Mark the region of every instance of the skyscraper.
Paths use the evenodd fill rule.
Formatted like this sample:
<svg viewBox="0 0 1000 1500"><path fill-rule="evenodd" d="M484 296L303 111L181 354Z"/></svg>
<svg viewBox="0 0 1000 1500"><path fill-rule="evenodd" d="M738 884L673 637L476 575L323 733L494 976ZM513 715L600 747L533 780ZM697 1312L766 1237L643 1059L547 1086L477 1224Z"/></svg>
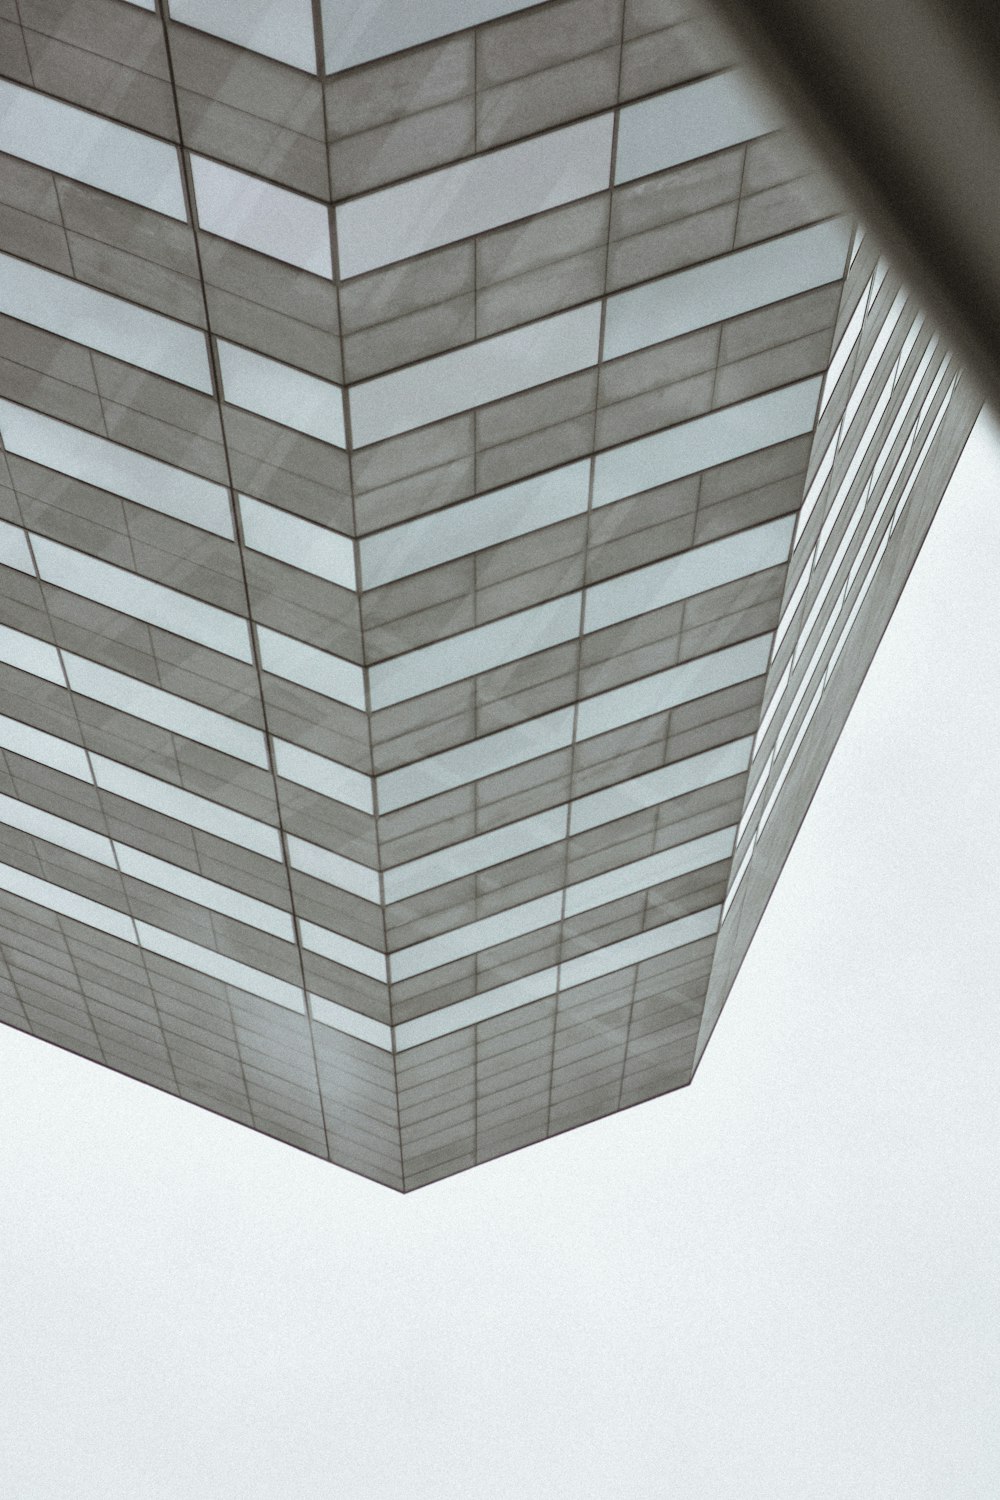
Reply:
<svg viewBox="0 0 1000 1500"><path fill-rule="evenodd" d="M974 418L977 400L816 164L709 16L678 0L270 0L17 0L0 44L0 433L3 437L0 654L2 1020L393 1186L411 1188L688 1083Z"/></svg>

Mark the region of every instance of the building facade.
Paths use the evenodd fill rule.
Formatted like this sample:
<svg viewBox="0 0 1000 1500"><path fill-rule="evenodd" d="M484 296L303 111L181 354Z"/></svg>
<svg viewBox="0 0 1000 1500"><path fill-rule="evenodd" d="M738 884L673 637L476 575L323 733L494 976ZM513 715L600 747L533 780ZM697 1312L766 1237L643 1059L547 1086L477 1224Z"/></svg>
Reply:
<svg viewBox="0 0 1000 1500"><path fill-rule="evenodd" d="M709 15L681 0L114 0L13 0L0 14L0 757L0 1020L399 1189L411 1189L689 1082L976 413L976 399L797 137Z"/></svg>

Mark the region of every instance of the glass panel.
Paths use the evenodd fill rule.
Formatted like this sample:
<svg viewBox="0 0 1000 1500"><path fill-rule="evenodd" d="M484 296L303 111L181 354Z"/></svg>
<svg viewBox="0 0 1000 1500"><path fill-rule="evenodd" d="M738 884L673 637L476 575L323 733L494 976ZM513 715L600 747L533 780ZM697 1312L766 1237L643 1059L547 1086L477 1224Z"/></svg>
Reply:
<svg viewBox="0 0 1000 1500"><path fill-rule="evenodd" d="M228 492L223 486L12 402L0 399L0 433L8 450L29 460L217 534L229 538L234 536Z"/></svg>
<svg viewBox="0 0 1000 1500"><path fill-rule="evenodd" d="M247 622L239 616L45 538L33 537L32 541L40 577L49 583L250 664L253 658Z"/></svg>
<svg viewBox="0 0 1000 1500"><path fill-rule="evenodd" d="M201 229L324 277L333 277L327 206L198 155L190 156Z"/></svg>
<svg viewBox="0 0 1000 1500"><path fill-rule="evenodd" d="M779 114L742 73L726 72L673 89L621 109L615 168L616 184L654 173L759 136L778 127L782 122Z"/></svg>
<svg viewBox="0 0 1000 1500"><path fill-rule="evenodd" d="M609 360L840 279L843 272L850 226L846 219L834 219L718 257L608 298L603 354Z"/></svg>
<svg viewBox="0 0 1000 1500"><path fill-rule="evenodd" d="M717 905L561 964L560 983L562 988L567 989L601 976L635 964L714 934L718 928L722 908Z"/></svg>
<svg viewBox="0 0 1000 1500"><path fill-rule="evenodd" d="M360 545L363 587L368 590L463 555L556 523L587 510L590 464L589 458L528 479L362 539Z"/></svg>
<svg viewBox="0 0 1000 1500"><path fill-rule="evenodd" d="M168 143L5 80L0 80L0 150L182 221L187 219L177 148Z"/></svg>
<svg viewBox="0 0 1000 1500"><path fill-rule="evenodd" d="M246 546L349 589L356 588L353 542L348 538L275 507L240 494L239 499L244 541Z"/></svg>
<svg viewBox="0 0 1000 1500"><path fill-rule="evenodd" d="M485 154L338 205L336 213L340 275L346 279L609 188L613 115L608 113Z"/></svg>
<svg viewBox="0 0 1000 1500"><path fill-rule="evenodd" d="M787 561L795 517L788 516L744 532L740 532L586 589L584 632L594 631Z"/></svg>
<svg viewBox="0 0 1000 1500"><path fill-rule="evenodd" d="M413 0L321 0L324 30L326 71L331 73L344 70L471 26L538 5L542 0L422 0L416 5Z"/></svg>
<svg viewBox="0 0 1000 1500"><path fill-rule="evenodd" d="M287 741L272 738L277 774L285 779L310 788L323 795L369 813L374 811L372 784L370 777Z"/></svg>
<svg viewBox="0 0 1000 1500"><path fill-rule="evenodd" d="M306 687L316 692L361 710L365 708L364 674L361 668L352 663L293 638L258 625L257 631L262 669Z"/></svg>
<svg viewBox="0 0 1000 1500"><path fill-rule="evenodd" d="M0 747L88 783L93 781L86 753L81 747L16 720L0 715Z"/></svg>
<svg viewBox="0 0 1000 1500"><path fill-rule="evenodd" d="M309 993L309 1006L313 1019L389 1052L393 1050L392 1028L328 999Z"/></svg>
<svg viewBox="0 0 1000 1500"><path fill-rule="evenodd" d="M287 841L289 862L296 869L341 889L349 891L370 902L380 902L379 872L343 856L289 834Z"/></svg>
<svg viewBox="0 0 1000 1500"><path fill-rule="evenodd" d="M559 841L567 835L568 806L564 804L559 807L505 826L488 833L472 838L386 871L383 877L386 902L399 902L415 894Z"/></svg>
<svg viewBox="0 0 1000 1500"><path fill-rule="evenodd" d="M574 638L579 634L581 595L577 592L479 627L371 667L369 673L372 709L377 710L412 698L468 676L483 672Z"/></svg>
<svg viewBox="0 0 1000 1500"><path fill-rule="evenodd" d="M352 387L349 393L353 443L362 446L558 378L597 363L601 304L591 303L562 314L478 342Z"/></svg>
<svg viewBox="0 0 1000 1500"><path fill-rule="evenodd" d="M384 954L313 923L299 920L299 928L302 946L325 957L336 963L384 983L387 978L386 958Z"/></svg>
<svg viewBox="0 0 1000 1500"><path fill-rule="evenodd" d="M558 982L558 968L550 967L415 1019L395 1027L396 1050L401 1051L496 1016L555 993Z"/></svg>
<svg viewBox="0 0 1000 1500"><path fill-rule="evenodd" d="M712 412L704 416L598 454L595 462L594 505L601 506L811 431L814 420L821 378L814 377Z"/></svg>
<svg viewBox="0 0 1000 1500"><path fill-rule="evenodd" d="M584 740L617 728L625 724L762 674L766 671L770 654L771 634L765 634L706 656L697 658L635 682L582 701L578 708L577 739Z"/></svg>
<svg viewBox="0 0 1000 1500"><path fill-rule="evenodd" d="M64 658L71 688L85 696L178 734L265 769L269 767L264 736L257 730L200 705L70 653L65 653Z"/></svg>
<svg viewBox="0 0 1000 1500"><path fill-rule="evenodd" d="M14 895L134 944L137 938L131 918L125 914L79 895L67 889L10 866L0 864L0 888Z"/></svg>
<svg viewBox="0 0 1000 1500"><path fill-rule="evenodd" d="M57 649L51 645L25 633L0 625L0 660L22 671L64 687L65 680Z"/></svg>
<svg viewBox="0 0 1000 1500"><path fill-rule="evenodd" d="M248 349L217 339L216 343L226 401L341 448L346 446L344 430L343 395L340 387Z"/></svg>
<svg viewBox="0 0 1000 1500"><path fill-rule="evenodd" d="M570 833L575 834L682 795L703 786L743 773L749 767L752 739L748 736L695 756L672 763L660 769L618 784L603 791L579 798L570 805Z"/></svg>
<svg viewBox="0 0 1000 1500"><path fill-rule="evenodd" d="M305 1011L304 995L301 989L204 947L142 922L137 922L136 927L142 947L185 966L300 1013Z"/></svg>
<svg viewBox="0 0 1000 1500"><path fill-rule="evenodd" d="M266 931L283 940L294 942L294 928L291 916L279 909L182 868L153 857L135 848L115 841L115 850L123 873L249 925Z"/></svg>
<svg viewBox="0 0 1000 1500"><path fill-rule="evenodd" d="M390 955L390 974L393 982L398 982L548 925L559 921L562 909L562 892L556 892L531 902L510 909L416 944Z"/></svg>
<svg viewBox="0 0 1000 1500"><path fill-rule="evenodd" d="M567 708L489 735L379 777L378 782L380 812L385 813L567 746L573 741L573 709Z"/></svg>
<svg viewBox="0 0 1000 1500"><path fill-rule="evenodd" d="M173 19L310 73L317 72L316 44L313 27L311 0L170 0L170 13Z"/></svg>
<svg viewBox="0 0 1000 1500"><path fill-rule="evenodd" d="M168 378L211 394L213 389L204 334L199 330L11 256L0 254L0 312Z"/></svg>
<svg viewBox="0 0 1000 1500"><path fill-rule="evenodd" d="M602 875L572 885L567 888L565 913L568 917L614 901L626 895L645 890L681 875L728 858L732 855L735 839L735 827L730 827L675 846L643 859L619 867Z"/></svg>
<svg viewBox="0 0 1000 1500"><path fill-rule="evenodd" d="M22 528L4 521L0 521L0 564L34 576L35 570L26 534Z"/></svg>
<svg viewBox="0 0 1000 1500"><path fill-rule="evenodd" d="M86 858L113 867L115 863L111 841L102 835L22 801L0 794L0 822L79 854Z"/></svg>
<svg viewBox="0 0 1000 1500"><path fill-rule="evenodd" d="M273 860L282 860L281 840L277 830L252 818L127 766L94 754L91 758L97 785L109 792L152 809L180 822L186 823Z"/></svg>

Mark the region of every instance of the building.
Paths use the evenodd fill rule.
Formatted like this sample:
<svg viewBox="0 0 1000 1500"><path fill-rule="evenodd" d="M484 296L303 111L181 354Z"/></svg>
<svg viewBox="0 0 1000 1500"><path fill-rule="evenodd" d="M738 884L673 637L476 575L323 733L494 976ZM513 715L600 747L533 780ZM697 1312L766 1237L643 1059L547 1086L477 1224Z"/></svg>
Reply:
<svg viewBox="0 0 1000 1500"><path fill-rule="evenodd" d="M0 429L2 451L0 1019L396 1188L411 1188L688 1083L978 409L968 384L715 21L683 0L170 0L40 0L22 0L0 20Z"/></svg>

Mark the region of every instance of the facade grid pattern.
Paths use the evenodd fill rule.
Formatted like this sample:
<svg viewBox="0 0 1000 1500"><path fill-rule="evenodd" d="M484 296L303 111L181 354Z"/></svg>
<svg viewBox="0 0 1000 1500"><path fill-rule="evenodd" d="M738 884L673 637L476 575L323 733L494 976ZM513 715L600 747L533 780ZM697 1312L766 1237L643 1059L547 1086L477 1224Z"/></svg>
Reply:
<svg viewBox="0 0 1000 1500"><path fill-rule="evenodd" d="M975 401L805 149L709 15L680 0L453 0L423 8L391 0L5 0L0 14L0 1019L401 1190L411 1188L688 1083L807 802L796 766L818 776L885 622L973 418Z"/></svg>

